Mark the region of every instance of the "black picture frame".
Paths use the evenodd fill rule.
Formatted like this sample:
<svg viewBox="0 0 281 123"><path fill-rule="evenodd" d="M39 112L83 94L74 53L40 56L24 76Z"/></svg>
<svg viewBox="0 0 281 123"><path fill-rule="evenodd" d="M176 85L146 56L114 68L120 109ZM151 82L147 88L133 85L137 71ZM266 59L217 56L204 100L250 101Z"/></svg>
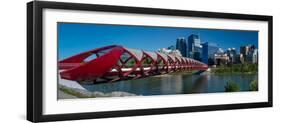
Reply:
<svg viewBox="0 0 281 123"><path fill-rule="evenodd" d="M34 122L53 121L73 120L84 119L115 117L131 116L144 115L163 114L176 113L193 112L206 111L221 110L238 109L253 108L264 107L273 107L272 86L272 80L273 76L272 71L273 60L272 56L273 30L273 16L240 14L211 12L193 11L178 10L164 9L148 8L132 7L118 6L100 5L86 4L74 3L52 2L38 1L31 2L27 3L27 120ZM42 74L43 70L42 63L42 27L42 19L43 15L42 10L46 8L55 9L78 10L94 11L111 12L128 13L149 14L157 15L180 16L196 17L213 18L228 19L249 20L264 21L268 22L268 101L264 102L247 103L235 104L213 105L201 106L181 107L169 108L147 109L134 110L112 111L101 112L83 113L85 112L77 113L64 114L50 115L43 115L42 111L43 107L42 82Z"/></svg>

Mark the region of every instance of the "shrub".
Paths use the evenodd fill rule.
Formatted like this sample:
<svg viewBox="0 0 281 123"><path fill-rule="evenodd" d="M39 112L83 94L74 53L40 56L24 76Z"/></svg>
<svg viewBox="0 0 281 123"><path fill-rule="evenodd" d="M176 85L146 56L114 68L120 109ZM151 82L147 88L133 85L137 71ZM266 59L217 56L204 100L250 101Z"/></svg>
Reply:
<svg viewBox="0 0 281 123"><path fill-rule="evenodd" d="M258 91L258 81L257 80L253 80L252 82L251 80L250 87L250 91Z"/></svg>
<svg viewBox="0 0 281 123"><path fill-rule="evenodd" d="M227 83L225 87L225 92L236 92L240 91L240 89L239 85L232 81L231 81L227 82Z"/></svg>

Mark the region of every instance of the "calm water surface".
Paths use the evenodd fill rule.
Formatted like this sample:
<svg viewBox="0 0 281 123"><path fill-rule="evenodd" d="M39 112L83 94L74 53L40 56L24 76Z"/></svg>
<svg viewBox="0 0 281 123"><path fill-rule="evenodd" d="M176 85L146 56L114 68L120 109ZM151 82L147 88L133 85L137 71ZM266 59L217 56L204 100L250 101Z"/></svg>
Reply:
<svg viewBox="0 0 281 123"><path fill-rule="evenodd" d="M179 94L202 93L225 92L225 86L228 81L233 81L237 83L240 87L240 91L249 91L249 85L252 80L258 80L257 74L243 74L221 75L210 74L200 75L193 75L182 73L178 73L170 75L169 74L150 77L134 80L121 81L113 83L108 83L92 85L83 85L87 90L92 91L98 91L106 93L116 91L120 91L132 93L139 95L158 95Z"/></svg>

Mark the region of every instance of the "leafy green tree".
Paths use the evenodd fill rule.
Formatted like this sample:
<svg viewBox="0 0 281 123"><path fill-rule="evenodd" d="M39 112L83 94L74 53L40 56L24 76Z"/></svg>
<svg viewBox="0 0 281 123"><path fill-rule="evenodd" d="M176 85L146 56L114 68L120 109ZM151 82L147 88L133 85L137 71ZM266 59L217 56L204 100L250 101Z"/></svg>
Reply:
<svg viewBox="0 0 281 123"><path fill-rule="evenodd" d="M212 72L217 73L253 73L258 72L258 64L243 63L245 64L240 64L224 65L218 66L217 68L213 68L212 71Z"/></svg>

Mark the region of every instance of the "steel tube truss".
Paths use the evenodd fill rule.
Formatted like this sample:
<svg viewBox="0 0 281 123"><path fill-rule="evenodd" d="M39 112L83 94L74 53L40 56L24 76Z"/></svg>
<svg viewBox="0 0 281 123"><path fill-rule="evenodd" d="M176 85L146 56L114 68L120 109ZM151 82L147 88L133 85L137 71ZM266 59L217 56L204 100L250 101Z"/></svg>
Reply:
<svg viewBox="0 0 281 123"><path fill-rule="evenodd" d="M77 81L81 83L89 83L93 84L105 82L111 82L130 79L135 79L150 76L169 73L179 71L189 71L198 70L203 71L208 69L208 65L196 60L184 57L171 55L158 52L154 52L132 49L121 46L115 45L111 45L113 46L108 46L81 53L65 59L60 61L59 62L59 69L61 78L69 80Z"/></svg>

